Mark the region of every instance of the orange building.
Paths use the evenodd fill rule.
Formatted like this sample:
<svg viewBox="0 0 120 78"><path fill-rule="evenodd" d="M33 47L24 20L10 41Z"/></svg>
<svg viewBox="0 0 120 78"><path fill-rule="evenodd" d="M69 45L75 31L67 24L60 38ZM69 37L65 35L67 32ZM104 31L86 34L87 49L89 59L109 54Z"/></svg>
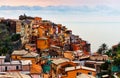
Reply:
<svg viewBox="0 0 120 78"><path fill-rule="evenodd" d="M39 37L43 37L45 34L45 30L43 26L40 26L38 29L38 35Z"/></svg>
<svg viewBox="0 0 120 78"><path fill-rule="evenodd" d="M36 53L32 52L28 52L28 53L22 56L21 59L24 60L31 60L32 62L32 64L36 64L37 63L39 59L39 55Z"/></svg>
<svg viewBox="0 0 120 78"><path fill-rule="evenodd" d="M20 34L21 32L21 22L17 20L16 23L16 33Z"/></svg>
<svg viewBox="0 0 120 78"><path fill-rule="evenodd" d="M49 35L53 35L54 31L52 26L50 26L49 29Z"/></svg>
<svg viewBox="0 0 120 78"><path fill-rule="evenodd" d="M62 25L61 24L57 24L58 28L58 33L62 33L61 32Z"/></svg>
<svg viewBox="0 0 120 78"><path fill-rule="evenodd" d="M66 67L65 70L65 74L60 77L63 78L75 78L79 75L81 74L85 74L90 75L96 77L96 69L91 68L83 66L76 66L74 67Z"/></svg>
<svg viewBox="0 0 120 78"><path fill-rule="evenodd" d="M74 59L73 52L71 51L68 51L64 52L63 56L64 54L64 58L69 58L67 59L73 60Z"/></svg>
<svg viewBox="0 0 120 78"><path fill-rule="evenodd" d="M73 50L74 51L81 50L80 44L72 44Z"/></svg>
<svg viewBox="0 0 120 78"><path fill-rule="evenodd" d="M40 50L47 49L49 47L48 40L47 38L43 37L39 38L37 40L37 48L42 49Z"/></svg>
<svg viewBox="0 0 120 78"><path fill-rule="evenodd" d="M42 68L41 66L36 64L32 64L30 71L30 73L32 77L33 78L41 78Z"/></svg>
<svg viewBox="0 0 120 78"><path fill-rule="evenodd" d="M35 17L34 20L36 24L41 22L42 20L43 19L39 17Z"/></svg>
<svg viewBox="0 0 120 78"><path fill-rule="evenodd" d="M29 49L27 50L34 52L36 51L36 44L26 44L25 47L25 49Z"/></svg>
<svg viewBox="0 0 120 78"><path fill-rule="evenodd" d="M52 78L56 77L61 74L65 74L65 70L64 72L65 67L73 66L77 66L77 64L70 61L70 60L63 58L58 58L60 59L56 59L52 61Z"/></svg>
<svg viewBox="0 0 120 78"><path fill-rule="evenodd" d="M56 77L57 78L75 78L80 74L85 74L93 76L96 76L96 69L92 68L79 65L78 67L78 63L73 62L68 60L69 59L61 58L59 59L53 60L52 63L52 78Z"/></svg>
<svg viewBox="0 0 120 78"><path fill-rule="evenodd" d="M26 54L28 53L28 51L22 50L14 50L12 54L11 55L12 60L21 60L21 57Z"/></svg>

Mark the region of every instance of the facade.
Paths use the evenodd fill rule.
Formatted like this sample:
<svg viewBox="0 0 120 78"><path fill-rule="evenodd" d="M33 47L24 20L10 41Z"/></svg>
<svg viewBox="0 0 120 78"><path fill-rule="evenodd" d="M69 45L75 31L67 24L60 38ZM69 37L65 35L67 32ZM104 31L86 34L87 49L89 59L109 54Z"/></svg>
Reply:
<svg viewBox="0 0 120 78"><path fill-rule="evenodd" d="M95 77L96 75L96 69L92 68L79 65L76 63L70 61L66 59L55 59L57 60L53 60L52 63L53 63L52 66L52 78L56 77L60 78L58 77L63 78L75 78L79 75L81 74L85 74L90 75Z"/></svg>
<svg viewBox="0 0 120 78"><path fill-rule="evenodd" d="M37 53L31 52L29 52L27 53L20 58L23 60L31 60L33 64L36 64L37 63L39 59L39 55Z"/></svg>
<svg viewBox="0 0 120 78"><path fill-rule="evenodd" d="M15 71L19 71L23 68L21 68L21 64L20 61L11 61L9 62L5 62L1 64L0 65L0 72Z"/></svg>
<svg viewBox="0 0 120 78"><path fill-rule="evenodd" d="M32 77L33 78L41 78L42 76L42 67L40 65L32 64L30 71L30 73Z"/></svg>
<svg viewBox="0 0 120 78"><path fill-rule="evenodd" d="M48 38L42 37L41 37L37 39L37 48L39 48L41 50L47 49L49 47Z"/></svg>
<svg viewBox="0 0 120 78"><path fill-rule="evenodd" d="M62 74L63 75L67 72L63 71L65 70L65 67L76 66L78 65L74 63L69 60L64 58L59 58L61 59L56 59L52 61L52 78L57 77Z"/></svg>
<svg viewBox="0 0 120 78"><path fill-rule="evenodd" d="M5 60L6 56L0 56L0 64L3 64Z"/></svg>
<svg viewBox="0 0 120 78"><path fill-rule="evenodd" d="M83 66L78 66L74 67L66 67L65 70L66 73L62 76L60 77L63 78L75 78L81 74L85 74L94 76L95 78L96 76L96 70L95 69Z"/></svg>
<svg viewBox="0 0 120 78"><path fill-rule="evenodd" d="M11 55L12 60L21 60L21 57L27 53L28 53L28 51L22 50L14 50L12 54Z"/></svg>
<svg viewBox="0 0 120 78"><path fill-rule="evenodd" d="M64 54L64 58L68 58L68 59L72 60L76 59L74 57L74 55L72 51L68 51L64 52L63 56Z"/></svg>
<svg viewBox="0 0 120 78"><path fill-rule="evenodd" d="M31 67L32 65L32 61L30 60L20 60L22 67L22 71L30 72Z"/></svg>
<svg viewBox="0 0 120 78"><path fill-rule="evenodd" d="M38 29L38 36L41 37L45 36L45 30L43 26L40 26Z"/></svg>
<svg viewBox="0 0 120 78"><path fill-rule="evenodd" d="M90 55L90 60L97 61L103 61L108 60L108 56L106 55L92 55L91 57Z"/></svg>

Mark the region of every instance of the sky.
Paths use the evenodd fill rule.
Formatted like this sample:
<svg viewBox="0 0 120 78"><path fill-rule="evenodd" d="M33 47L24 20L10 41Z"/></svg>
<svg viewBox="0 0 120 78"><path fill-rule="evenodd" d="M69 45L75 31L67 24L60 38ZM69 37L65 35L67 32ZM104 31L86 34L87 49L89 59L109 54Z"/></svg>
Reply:
<svg viewBox="0 0 120 78"><path fill-rule="evenodd" d="M120 30L119 32L120 26L120 8L119 10L120 4L120 0L0 0L0 6L24 6L22 5L31 7L34 6L39 6L43 7L42 10L15 10L0 10L0 17L13 18L18 18L19 15L25 13L31 16L39 16L43 18L43 19L47 19L52 21L56 23L60 23L68 27L68 29L72 29L74 34L79 35L82 39L86 40L90 43L91 43L92 52L98 51L97 50L102 43L106 43L109 47L110 48L111 46L120 42L120 35L119 37ZM49 6L54 6L53 9L49 9L48 10ZM62 6L62 10L60 9ZM68 8L69 7L71 8Z"/></svg>
<svg viewBox="0 0 120 78"><path fill-rule="evenodd" d="M22 5L35 6L59 6L63 5L68 6L87 6L91 7L99 5L105 5L113 7L117 7L120 6L120 4L119 6L120 0L0 0L0 5L5 5L18 6Z"/></svg>

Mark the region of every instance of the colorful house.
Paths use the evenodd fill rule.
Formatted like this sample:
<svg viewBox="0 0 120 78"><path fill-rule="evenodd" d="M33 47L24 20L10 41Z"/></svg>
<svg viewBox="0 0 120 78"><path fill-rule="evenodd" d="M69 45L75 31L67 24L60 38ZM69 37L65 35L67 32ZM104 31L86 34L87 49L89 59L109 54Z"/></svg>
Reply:
<svg viewBox="0 0 120 78"><path fill-rule="evenodd" d="M83 66L75 66L73 67L66 67L64 71L65 71L65 74L60 77L63 78L75 78L81 74L85 74L90 75L96 77L96 69L91 68Z"/></svg>
<svg viewBox="0 0 120 78"><path fill-rule="evenodd" d="M32 64L30 71L30 73L32 77L33 78L41 78L42 74L41 76L42 71L42 67L41 66L36 64Z"/></svg>
<svg viewBox="0 0 120 78"><path fill-rule="evenodd" d="M48 39L49 38L41 37L37 39L37 48L42 49L40 50L47 49L49 47L48 40Z"/></svg>
<svg viewBox="0 0 120 78"><path fill-rule="evenodd" d="M22 71L25 71L30 73L30 70L32 65L32 61L30 60L20 60L22 67Z"/></svg>
<svg viewBox="0 0 120 78"><path fill-rule="evenodd" d="M70 60L63 58L58 58L60 59L56 59L52 61L52 78L57 77L62 74L65 74L65 70L64 72L65 67L77 66L77 64L70 61Z"/></svg>
<svg viewBox="0 0 120 78"><path fill-rule="evenodd" d="M34 21L36 25L37 24L41 22L42 20L42 18L40 17L34 17Z"/></svg>
<svg viewBox="0 0 120 78"><path fill-rule="evenodd" d="M73 60L74 58L73 52L71 51L66 51L63 53L64 57L65 58L69 58L67 59Z"/></svg>
<svg viewBox="0 0 120 78"><path fill-rule="evenodd" d="M21 60L21 57L27 53L28 53L28 51L22 50L14 50L12 54L11 55L12 60Z"/></svg>
<svg viewBox="0 0 120 78"><path fill-rule="evenodd" d="M37 63L39 58L39 54L33 52L29 52L27 53L20 58L23 60L31 60L32 62L32 64L36 64Z"/></svg>
<svg viewBox="0 0 120 78"><path fill-rule="evenodd" d="M45 36L45 28L42 26L41 25L38 29L38 36L41 37Z"/></svg>
<svg viewBox="0 0 120 78"><path fill-rule="evenodd" d="M0 64L3 64L6 57L7 56L0 56Z"/></svg>
<svg viewBox="0 0 120 78"><path fill-rule="evenodd" d="M23 68L21 68L21 64L20 61L12 61L10 62L5 62L2 64L0 64L0 72L15 71L19 71Z"/></svg>

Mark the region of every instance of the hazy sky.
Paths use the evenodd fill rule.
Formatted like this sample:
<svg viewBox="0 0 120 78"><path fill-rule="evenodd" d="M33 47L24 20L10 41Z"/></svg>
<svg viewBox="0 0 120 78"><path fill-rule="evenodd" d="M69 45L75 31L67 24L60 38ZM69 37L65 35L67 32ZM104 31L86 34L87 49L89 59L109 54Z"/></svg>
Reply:
<svg viewBox="0 0 120 78"><path fill-rule="evenodd" d="M92 7L98 5L105 5L113 7L117 7L120 6L120 4L119 6L120 0L0 0L0 5L9 5L16 6L23 5L34 6L38 5L36 6L54 6L55 5L56 6L61 5L76 6L82 6L86 5Z"/></svg>

